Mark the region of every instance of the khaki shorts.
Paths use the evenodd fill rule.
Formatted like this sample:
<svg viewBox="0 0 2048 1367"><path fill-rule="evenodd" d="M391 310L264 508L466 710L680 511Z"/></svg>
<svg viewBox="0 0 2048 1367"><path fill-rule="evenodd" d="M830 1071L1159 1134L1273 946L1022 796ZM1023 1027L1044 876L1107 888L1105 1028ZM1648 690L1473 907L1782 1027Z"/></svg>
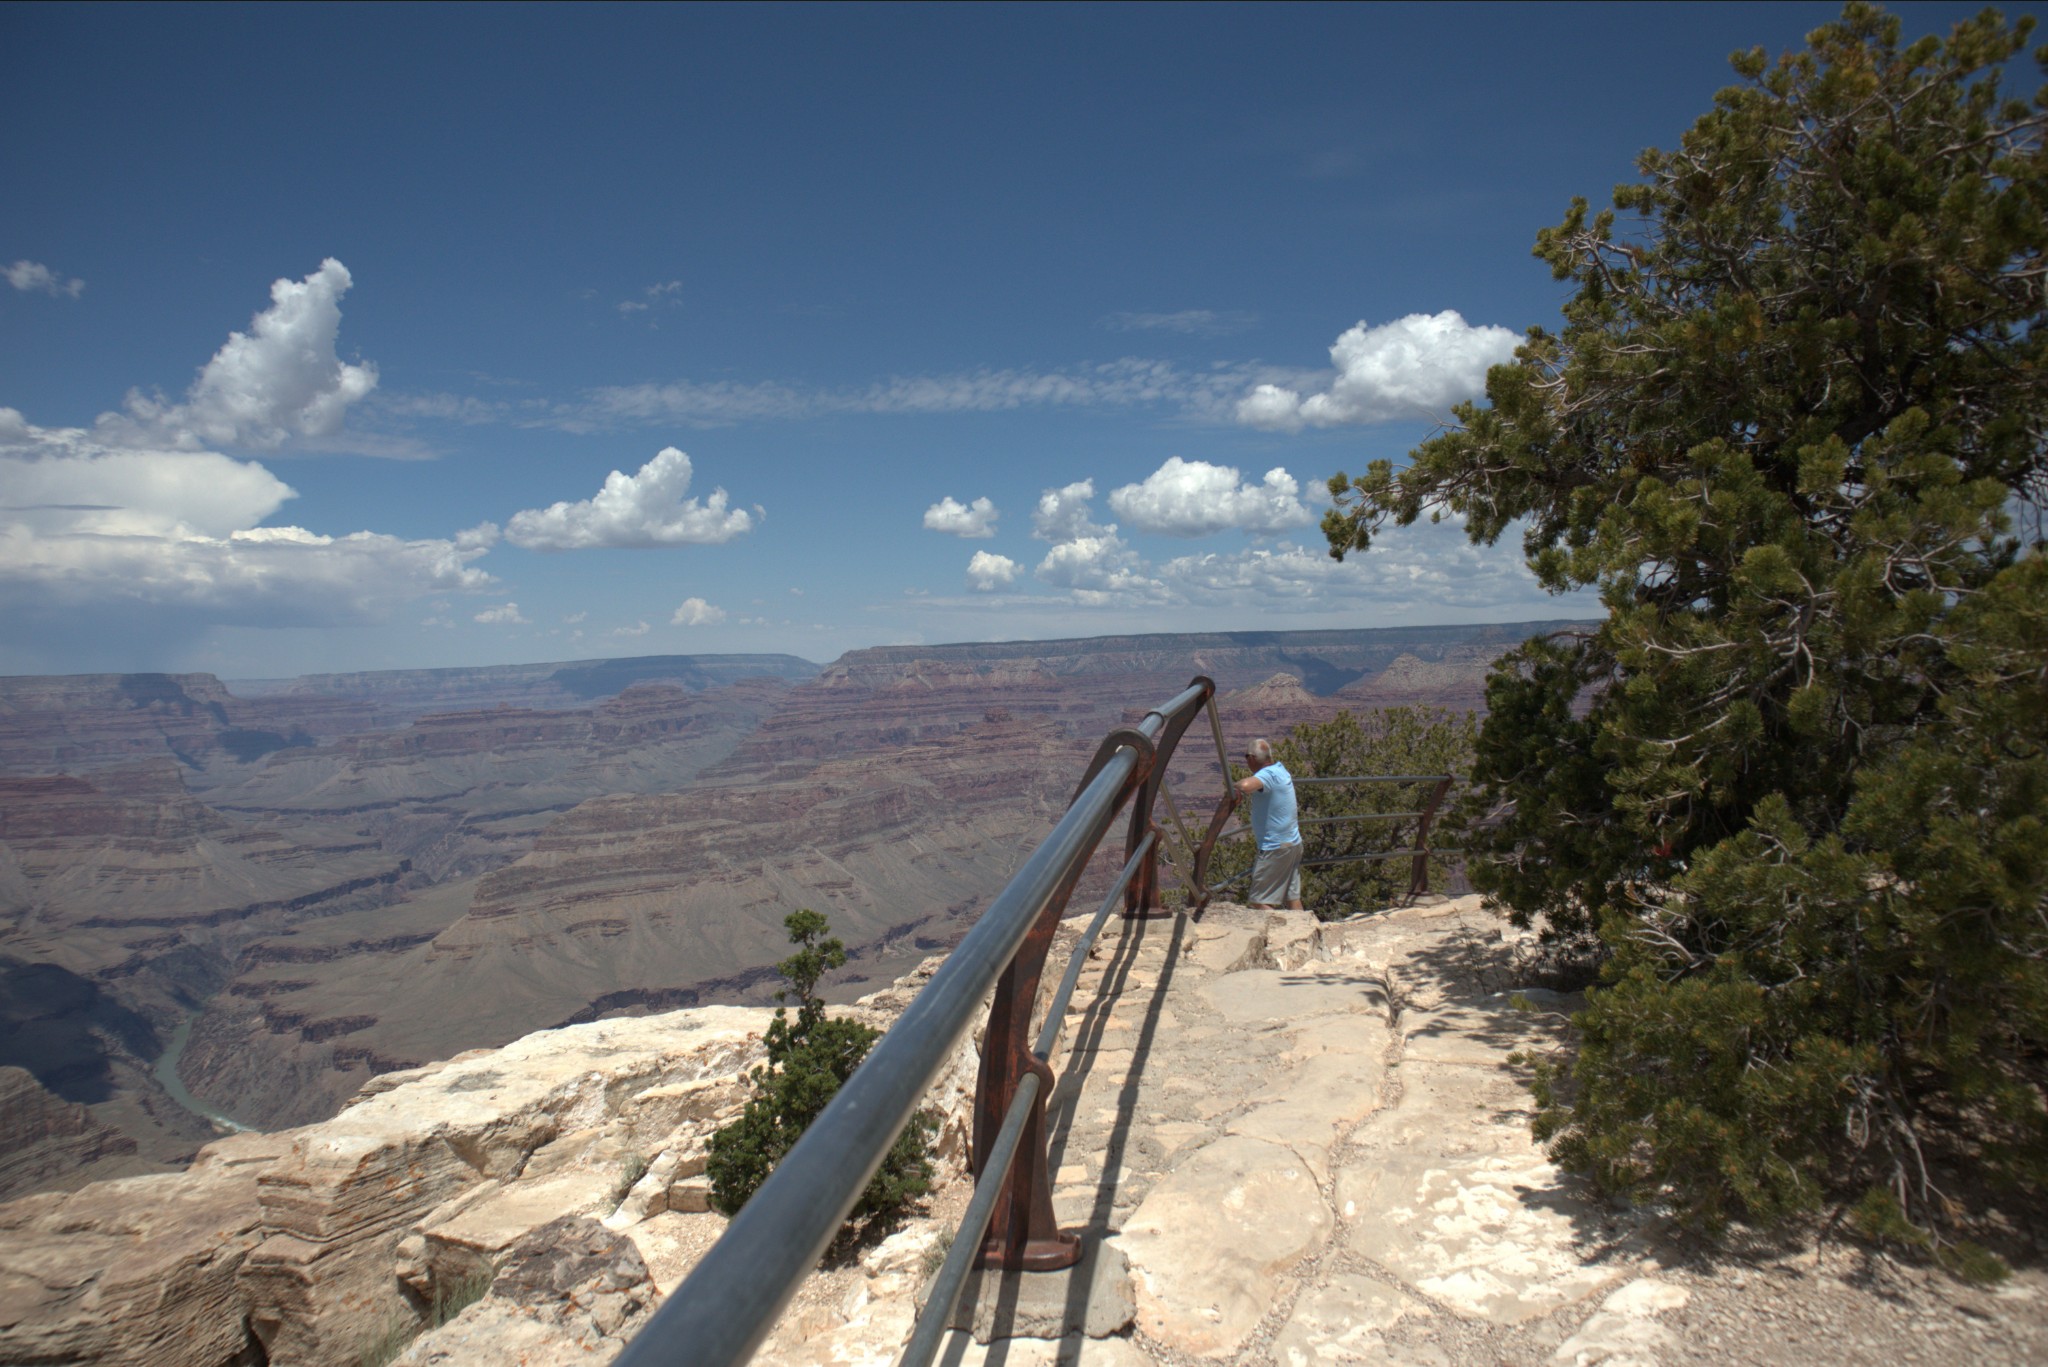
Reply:
<svg viewBox="0 0 2048 1367"><path fill-rule="evenodd" d="M1253 905L1278 906L1301 899L1302 889L1300 866L1303 856L1303 844L1299 841L1273 850L1262 850L1257 854L1253 868L1249 901Z"/></svg>

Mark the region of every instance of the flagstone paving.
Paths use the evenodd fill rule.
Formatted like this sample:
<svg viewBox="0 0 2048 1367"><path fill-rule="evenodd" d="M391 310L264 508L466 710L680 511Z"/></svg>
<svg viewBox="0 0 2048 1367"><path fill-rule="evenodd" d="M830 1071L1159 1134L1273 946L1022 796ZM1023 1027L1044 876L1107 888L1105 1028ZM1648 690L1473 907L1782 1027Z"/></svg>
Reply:
<svg viewBox="0 0 2048 1367"><path fill-rule="evenodd" d="M1577 999L1518 983L1513 930L1466 897L1325 926L1305 917L1216 904L1201 917L1112 925L1088 962L1054 1056L1061 1078L1048 1107L1058 1217L1128 1260L1129 1284L1115 1314L1093 1313L1089 1337L1040 1316L1036 1338L952 1335L939 1361L964 1367L1248 1363L1303 1367L1359 1362L1465 1367L1506 1363L1647 1367L1683 1363L2015 1363L2048 1361L2048 1278L2028 1267L1999 1290L1982 1290L1845 1245L1697 1246L1644 1213L1608 1204L1551 1164L1529 1135L1530 1101L1512 1054L1558 1048ZM874 1274L859 1296L825 1278L817 1292L859 1302L859 1314L813 1316L803 1331L779 1330L760 1362L892 1362L909 1325ZM1070 1282L1039 1289L1055 1311ZM1068 1327L1079 1325L1089 1292L1078 1290Z"/></svg>

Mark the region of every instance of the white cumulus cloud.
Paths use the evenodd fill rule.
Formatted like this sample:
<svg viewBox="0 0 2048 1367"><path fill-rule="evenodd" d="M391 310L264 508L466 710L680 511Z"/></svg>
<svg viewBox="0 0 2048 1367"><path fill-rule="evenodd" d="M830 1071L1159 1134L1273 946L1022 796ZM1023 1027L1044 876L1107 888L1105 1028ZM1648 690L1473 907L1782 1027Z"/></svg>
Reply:
<svg viewBox="0 0 2048 1367"><path fill-rule="evenodd" d="M1095 487L1091 478L1043 492L1033 516L1033 536L1057 544L1100 534L1106 530L1113 533L1114 528L1104 529L1093 522L1092 505Z"/></svg>
<svg viewBox="0 0 2048 1367"><path fill-rule="evenodd" d="M1274 533L1304 525L1313 519L1300 498L1300 483L1282 467L1268 471L1259 485L1246 484L1236 468L1172 457L1141 483L1122 486L1111 493L1108 500L1114 513L1141 531L1176 536L1201 536L1233 528L1259 533Z"/></svg>
<svg viewBox="0 0 2048 1367"><path fill-rule="evenodd" d="M1377 327L1361 322L1342 333L1330 350L1335 373L1325 390L1305 396L1298 389L1271 383L1257 385L1237 406L1237 420L1248 425L1283 430L1442 416L1453 404L1481 395L1488 367L1511 359L1519 337L1507 327L1469 325L1457 311L1447 310L1434 315L1412 314Z"/></svg>
<svg viewBox="0 0 2048 1367"><path fill-rule="evenodd" d="M275 449L294 437L328 437L340 429L348 407L371 392L378 382L375 365L343 363L335 349L341 315L338 302L353 283L344 264L330 257L302 281L279 279L271 286L271 307L255 315L247 333L234 332L199 374L181 403L131 390L122 413L103 414L95 430L111 443L193 449L210 444Z"/></svg>
<svg viewBox="0 0 2048 1367"><path fill-rule="evenodd" d="M42 293L54 296L78 298L85 288L85 282L77 277L66 279L43 263L22 259L5 268L4 273L9 284L17 291Z"/></svg>
<svg viewBox="0 0 2048 1367"><path fill-rule="evenodd" d="M528 619L522 615L516 602L508 602L474 614L474 620L485 625L519 625L528 624Z"/></svg>
<svg viewBox="0 0 2048 1367"><path fill-rule="evenodd" d="M972 587L980 591L989 592L1012 583L1021 571L1021 565L1009 557L984 551L977 551L968 563L967 576Z"/></svg>
<svg viewBox="0 0 2048 1367"><path fill-rule="evenodd" d="M1116 598L1154 598L1161 586L1146 574L1144 561L1118 536L1116 524L1097 524L1092 517L1093 480L1084 480L1043 492L1034 516L1034 537L1053 543L1034 573L1042 582L1071 591L1077 603L1096 604Z"/></svg>
<svg viewBox="0 0 2048 1367"><path fill-rule="evenodd" d="M484 587L492 577L471 564L486 548L439 539L407 539L366 531L332 537L294 526L258 527L296 494L260 464L216 452L108 447L83 429L45 429L29 424L13 409L0 410L0 619L33 621L38 636L103 634L112 620L163 632L212 624L268 626L344 625L384 620L401 603L427 594Z"/></svg>
<svg viewBox="0 0 2048 1367"><path fill-rule="evenodd" d="M506 524L504 537L514 545L533 550L553 551L599 548L647 548L694 544L721 544L753 528L759 512L728 508L728 494L720 487L706 498L685 497L693 475L690 458L676 447L666 447L632 476L613 470L594 498L515 513Z"/></svg>
<svg viewBox="0 0 2048 1367"><path fill-rule="evenodd" d="M713 626L724 623L728 617L724 609L711 604L701 597L693 596L684 600L673 613L670 624L688 627Z"/></svg>
<svg viewBox="0 0 2048 1367"><path fill-rule="evenodd" d="M950 496L946 496L926 510L923 517L924 528L971 539L994 537L998 511L990 499L978 496L971 504L963 504Z"/></svg>

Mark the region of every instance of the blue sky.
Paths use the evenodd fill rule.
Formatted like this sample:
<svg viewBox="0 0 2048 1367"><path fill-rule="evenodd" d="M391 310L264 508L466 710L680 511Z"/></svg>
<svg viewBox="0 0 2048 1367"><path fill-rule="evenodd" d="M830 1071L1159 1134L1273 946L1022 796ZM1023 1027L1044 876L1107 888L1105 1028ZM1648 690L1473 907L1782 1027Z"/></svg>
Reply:
<svg viewBox="0 0 2048 1367"><path fill-rule="evenodd" d="M1337 567L1314 527L1325 477L1408 451L1562 295L1528 248L1577 193L1598 200L1708 107L1736 47L1795 48L1833 5L804 7L0 6L0 636L0 673L203 669L234 677L654 653L783 650L823 661L858 645L1179 630L1359 627L1570 616L1593 605L1540 595L1511 547L1472 549L1454 527L1417 528ZM1946 28L1972 5L1900 5L1910 34Z"/></svg>

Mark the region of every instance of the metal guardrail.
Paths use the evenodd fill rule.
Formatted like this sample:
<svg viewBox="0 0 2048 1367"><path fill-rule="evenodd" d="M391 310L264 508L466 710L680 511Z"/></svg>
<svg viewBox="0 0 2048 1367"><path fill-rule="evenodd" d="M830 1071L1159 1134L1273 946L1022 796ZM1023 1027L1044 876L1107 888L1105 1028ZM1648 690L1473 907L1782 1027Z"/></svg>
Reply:
<svg viewBox="0 0 2048 1367"><path fill-rule="evenodd" d="M1213 680L1200 677L1133 727L1115 728L1097 750L1064 816L728 1227L724 1235L615 1360L618 1367L726 1367L747 1361L821 1255L993 987L976 1096L972 1167L978 1178L969 1213L980 1228L963 1229L945 1266L956 1267L949 1300L932 1297L916 1340L936 1348L969 1265L1034 1269L1069 1267L1081 1258L1079 1239L1058 1229L1052 1211L1043 1114L1053 1079L1046 1060L1087 949L1121 894L1128 915L1144 915L1158 905L1160 832L1151 814L1164 789L1165 770L1187 726L1206 709L1228 781ZM1127 802L1131 808L1122 874L1097 913L1036 1042L1028 1034L1045 958L1065 906L1102 839Z"/></svg>
<svg viewBox="0 0 2048 1367"><path fill-rule="evenodd" d="M1302 860L1302 869L1402 858L1412 859L1409 897L1417 897L1428 891L1428 862L1434 856L1462 854L1462 850L1430 846L1431 829L1454 779L1450 774L1294 777L1295 787L1374 783L1431 784L1428 796L1418 811L1359 813L1297 820L1298 826L1319 826L1390 820L1416 820L1415 844L1411 847ZM1219 843L1249 833L1249 829L1225 830L1241 799L1233 787L1221 798L1193 861L1192 883L1198 890L1198 905L1204 905L1215 894L1250 878L1251 870L1212 885L1207 882L1209 866Z"/></svg>

